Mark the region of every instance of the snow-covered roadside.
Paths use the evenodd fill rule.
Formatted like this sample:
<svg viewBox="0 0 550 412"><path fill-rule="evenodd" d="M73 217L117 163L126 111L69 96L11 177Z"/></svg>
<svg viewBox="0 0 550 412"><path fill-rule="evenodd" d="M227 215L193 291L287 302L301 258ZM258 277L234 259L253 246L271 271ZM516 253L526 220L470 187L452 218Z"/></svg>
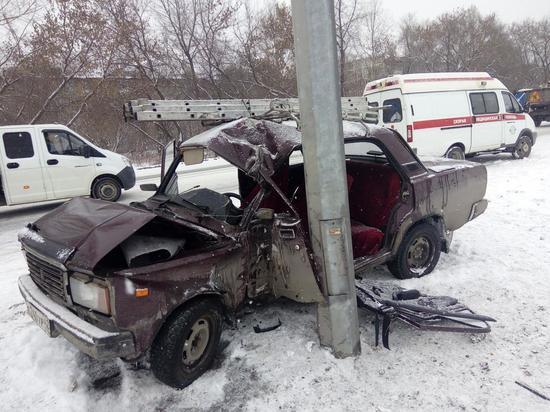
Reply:
<svg viewBox="0 0 550 412"><path fill-rule="evenodd" d="M391 351L375 347L371 317L361 313L362 355L356 358L337 360L319 346L315 328L315 307L286 302L263 308L243 319L238 329L225 331L224 339L228 344L221 354L216 368L183 391L176 391L159 384L147 370L133 370L120 362L99 365L91 364L63 339L48 339L26 314L16 284L17 276L26 270L15 235L25 225L53 207L43 206L0 212L0 410L179 410L183 409L266 410L479 410L550 411L550 405L514 383L518 379L550 394L550 234L550 127L543 127L530 159L512 161L509 155L487 156L477 159L488 166L489 182L487 197L490 201L487 212L455 233L451 254L443 256L436 270L426 278L397 282L405 287L413 287L431 293L454 295L479 313L494 316L499 321L487 337L419 332L397 323L390 337ZM255 334L251 327L260 321L266 323L278 317L284 322L282 327L270 333ZM107 377L120 369L120 375L95 388L90 382L99 373ZM125 194L122 201L134 200L147 195L135 189ZM384 268L371 274L376 278L395 281ZM219 175L211 174L218 183Z"/></svg>

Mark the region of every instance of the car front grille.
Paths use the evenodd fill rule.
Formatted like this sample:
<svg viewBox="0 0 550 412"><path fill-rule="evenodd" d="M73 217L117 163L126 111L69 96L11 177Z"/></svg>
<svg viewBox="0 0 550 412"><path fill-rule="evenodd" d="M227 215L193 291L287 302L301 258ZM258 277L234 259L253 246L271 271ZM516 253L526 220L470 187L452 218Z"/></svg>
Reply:
<svg viewBox="0 0 550 412"><path fill-rule="evenodd" d="M65 271L61 268L47 261L41 257L26 249L26 257L31 277L38 287L53 298L57 300L65 301L65 282L64 278Z"/></svg>

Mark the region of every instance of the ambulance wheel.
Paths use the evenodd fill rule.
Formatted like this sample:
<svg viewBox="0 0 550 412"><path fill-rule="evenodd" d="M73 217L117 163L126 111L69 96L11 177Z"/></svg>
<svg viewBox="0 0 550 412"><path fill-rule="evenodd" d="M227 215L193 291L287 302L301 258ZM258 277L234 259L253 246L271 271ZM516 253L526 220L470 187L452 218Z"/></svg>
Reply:
<svg viewBox="0 0 550 412"><path fill-rule="evenodd" d="M529 156L531 152L532 146L530 137L524 135L519 138L517 143L512 152L513 157L517 159L522 159Z"/></svg>
<svg viewBox="0 0 550 412"><path fill-rule="evenodd" d="M103 177L96 180L93 184L91 193L93 198L100 199L106 201L116 202L120 198L122 189L120 184L115 178L109 177Z"/></svg>
<svg viewBox="0 0 550 412"><path fill-rule="evenodd" d="M455 160L465 160L465 153L463 149L459 146L455 145L448 149L448 150L445 155L445 157Z"/></svg>

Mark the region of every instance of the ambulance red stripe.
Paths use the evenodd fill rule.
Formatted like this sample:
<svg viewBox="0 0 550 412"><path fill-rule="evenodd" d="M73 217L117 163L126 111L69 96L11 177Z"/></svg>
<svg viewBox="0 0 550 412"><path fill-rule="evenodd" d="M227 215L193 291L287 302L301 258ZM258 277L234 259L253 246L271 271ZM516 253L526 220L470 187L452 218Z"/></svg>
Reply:
<svg viewBox="0 0 550 412"><path fill-rule="evenodd" d="M465 117L446 118L440 119L435 119L419 121L415 121L413 124L415 130L425 129L430 128L436 128L457 126L468 125L472 124L472 116L467 116Z"/></svg>
<svg viewBox="0 0 550 412"><path fill-rule="evenodd" d="M413 122L414 130L418 130L432 128L441 128L457 126L465 126L475 124L492 122L516 120L525 120L525 114L491 114L489 115L467 116L462 117L446 118L417 121Z"/></svg>

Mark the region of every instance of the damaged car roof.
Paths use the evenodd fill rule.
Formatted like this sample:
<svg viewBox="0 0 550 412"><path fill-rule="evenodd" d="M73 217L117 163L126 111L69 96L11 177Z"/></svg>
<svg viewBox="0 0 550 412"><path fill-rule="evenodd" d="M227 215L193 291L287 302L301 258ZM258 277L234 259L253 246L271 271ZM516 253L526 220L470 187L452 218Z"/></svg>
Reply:
<svg viewBox="0 0 550 412"><path fill-rule="evenodd" d="M254 175L261 168L264 173L270 176L281 166L295 149L301 146L301 133L294 124L285 123L281 124L265 120L256 120L249 118L243 118L218 126L193 137L181 144L180 149L204 147L210 150L250 175ZM378 132L387 133L384 129L355 122L343 121L345 138L371 136Z"/></svg>

